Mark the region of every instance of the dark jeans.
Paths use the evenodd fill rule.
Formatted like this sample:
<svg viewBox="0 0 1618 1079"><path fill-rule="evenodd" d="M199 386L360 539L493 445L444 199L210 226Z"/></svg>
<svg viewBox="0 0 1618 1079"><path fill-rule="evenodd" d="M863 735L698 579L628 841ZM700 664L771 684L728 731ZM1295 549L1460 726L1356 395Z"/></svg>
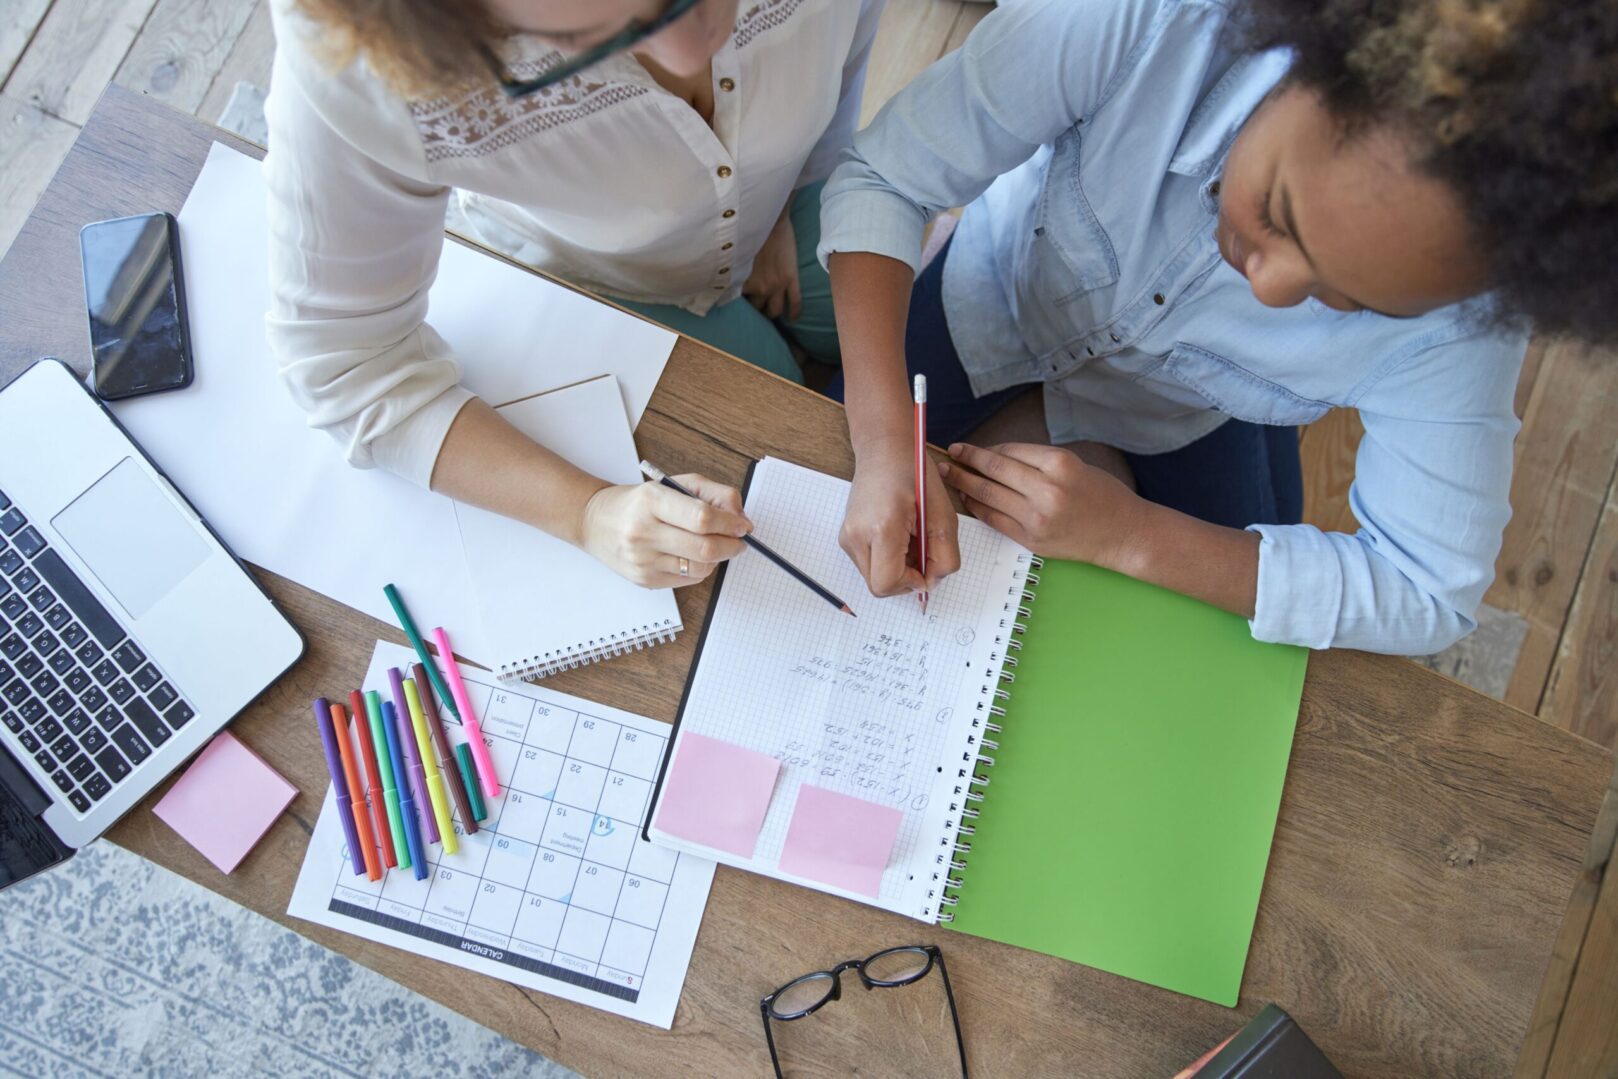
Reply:
<svg viewBox="0 0 1618 1079"><path fill-rule="evenodd" d="M1302 520L1303 494L1297 428L1259 425L1232 418L1209 434L1180 449L1161 454L1124 454L1132 468L1139 493L1149 500L1216 524L1240 528L1253 524L1292 524ZM928 440L940 446L959 441L1026 387L1016 386L975 397L949 334L942 299L943 266L950 249L948 245L917 278L910 303L905 345L909 373L928 376ZM844 400L844 380L840 370L825 392L836 400Z"/></svg>

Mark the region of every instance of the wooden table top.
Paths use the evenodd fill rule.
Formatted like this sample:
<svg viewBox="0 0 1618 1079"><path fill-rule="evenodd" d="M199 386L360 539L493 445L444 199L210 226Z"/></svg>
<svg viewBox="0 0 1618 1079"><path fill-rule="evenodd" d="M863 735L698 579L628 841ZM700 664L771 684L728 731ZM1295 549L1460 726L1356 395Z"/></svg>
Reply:
<svg viewBox="0 0 1618 1079"><path fill-rule="evenodd" d="M1273 1000L1286 1008L1349 1075L1504 1075L1512 1069L1613 760L1606 751L1404 660L1339 650L1312 656L1292 759L1239 1009L1232 1011L1053 958L974 938L728 868L719 868L673 1030L663 1031L297 920L284 914L328 780L308 700L359 684L378 636L404 643L396 630L268 572L259 576L309 639L308 655L233 724L233 730L301 789L293 805L234 874L224 876L152 815L149 800L111 830L110 839L589 1075L767 1073L757 999L795 975L897 944L938 941L946 954L975 1075L1170 1075ZM217 129L116 87L109 89L0 268L0 382L47 353L85 372L89 361L76 232L87 221L159 209L177 213L214 139L258 155L254 148ZM738 484L750 459L771 453L847 477L853 464L840 406L682 338L636 435L644 453ZM884 1075L931 1071L929 1052L951 1041L939 994L919 986L893 993L855 994L781 1038L799 1070ZM686 629L676 643L553 678L548 686L672 722L707 604L706 584L679 593Z"/></svg>

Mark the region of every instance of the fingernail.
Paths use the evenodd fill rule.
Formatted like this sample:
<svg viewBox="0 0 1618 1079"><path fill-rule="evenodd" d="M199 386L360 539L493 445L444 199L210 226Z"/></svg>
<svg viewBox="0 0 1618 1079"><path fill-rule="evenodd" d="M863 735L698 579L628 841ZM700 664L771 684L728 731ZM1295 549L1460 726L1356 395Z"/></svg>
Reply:
<svg viewBox="0 0 1618 1079"><path fill-rule="evenodd" d="M957 456L965 449L962 443L952 443L948 449L948 453L952 456Z"/></svg>
<svg viewBox="0 0 1618 1079"><path fill-rule="evenodd" d="M947 475L951 467L950 462L936 462L936 466L941 475Z"/></svg>

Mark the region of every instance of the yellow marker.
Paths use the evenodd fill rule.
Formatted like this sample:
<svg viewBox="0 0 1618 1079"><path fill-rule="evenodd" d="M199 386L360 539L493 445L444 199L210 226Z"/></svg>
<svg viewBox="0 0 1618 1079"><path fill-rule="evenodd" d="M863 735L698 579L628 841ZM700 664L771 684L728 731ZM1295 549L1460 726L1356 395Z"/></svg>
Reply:
<svg viewBox="0 0 1618 1079"><path fill-rule="evenodd" d="M448 802L437 760L434 754L416 686L413 679L403 679L403 685L421 758L432 811L437 825L444 851L448 854L457 854L458 846L448 808Z"/></svg>

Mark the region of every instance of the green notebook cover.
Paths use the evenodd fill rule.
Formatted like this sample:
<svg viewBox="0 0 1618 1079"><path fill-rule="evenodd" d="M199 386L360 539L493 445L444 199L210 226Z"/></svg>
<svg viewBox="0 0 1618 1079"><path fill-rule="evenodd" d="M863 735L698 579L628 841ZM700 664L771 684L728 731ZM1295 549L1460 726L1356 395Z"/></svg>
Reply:
<svg viewBox="0 0 1618 1079"><path fill-rule="evenodd" d="M950 928L1060 957L1228 1006L1235 1006L1273 836L1307 662L1306 649L1255 642L1244 620L1181 595L1085 564L1050 560L1041 568L1013 681L992 766L977 769L990 778L967 855Z"/></svg>

